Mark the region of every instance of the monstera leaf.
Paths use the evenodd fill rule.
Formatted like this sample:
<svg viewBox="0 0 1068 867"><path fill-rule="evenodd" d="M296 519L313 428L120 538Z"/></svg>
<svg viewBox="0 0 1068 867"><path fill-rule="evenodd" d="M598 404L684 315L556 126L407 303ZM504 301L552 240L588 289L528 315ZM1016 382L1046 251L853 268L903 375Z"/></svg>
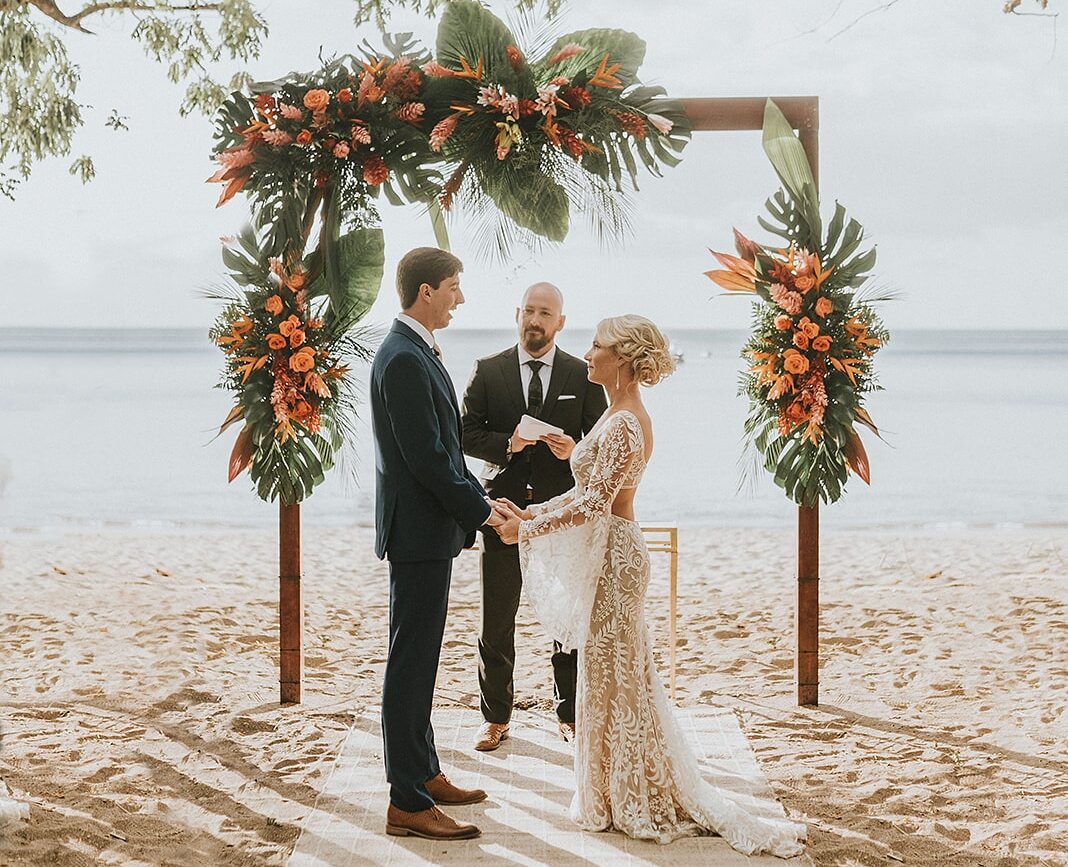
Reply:
<svg viewBox="0 0 1068 867"><path fill-rule="evenodd" d="M806 154L790 123L776 104L770 98L766 104L763 125L763 147L778 176L790 194L807 225L811 237L817 244L822 236L817 189Z"/></svg>
<svg viewBox="0 0 1068 867"><path fill-rule="evenodd" d="M380 289L384 270L384 236L381 228L361 228L348 233L336 241L336 273L331 277L332 268L324 268L322 273L310 286L309 297L329 296L329 305L324 325L331 333L338 334L345 332L361 319L374 302Z"/></svg>
<svg viewBox="0 0 1068 867"><path fill-rule="evenodd" d="M624 89L637 82L637 71L644 59L647 44L636 35L627 31L615 29L594 28L570 33L557 39L544 57L535 64L538 71L548 77L559 75L574 79L579 73L595 65L607 54L609 65L620 65L613 73ZM548 62L564 47L573 44L581 46L586 50L553 65Z"/></svg>

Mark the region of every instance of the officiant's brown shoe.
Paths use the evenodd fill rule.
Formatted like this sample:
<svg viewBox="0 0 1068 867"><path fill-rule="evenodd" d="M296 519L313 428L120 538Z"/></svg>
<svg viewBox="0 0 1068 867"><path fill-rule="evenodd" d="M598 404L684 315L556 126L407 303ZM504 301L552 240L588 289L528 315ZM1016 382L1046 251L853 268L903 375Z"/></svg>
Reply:
<svg viewBox="0 0 1068 867"><path fill-rule="evenodd" d="M449 805L454 806L472 804L484 801L487 797L487 793L480 789L462 789L451 783L443 772L426 781L424 785L427 791L438 805Z"/></svg>
<svg viewBox="0 0 1068 867"><path fill-rule="evenodd" d="M480 729L478 735L474 748L479 751L492 751L497 749L502 741L508 738L509 723L500 724L489 722L485 722Z"/></svg>
<svg viewBox="0 0 1068 867"><path fill-rule="evenodd" d="M576 734L575 722L559 721L559 731L565 742L574 742Z"/></svg>
<svg viewBox="0 0 1068 867"><path fill-rule="evenodd" d="M425 810L414 812L403 811L391 804L387 808L386 833L395 836L413 836L439 841L472 839L481 836L481 830L475 825L457 822L443 813L437 806Z"/></svg>

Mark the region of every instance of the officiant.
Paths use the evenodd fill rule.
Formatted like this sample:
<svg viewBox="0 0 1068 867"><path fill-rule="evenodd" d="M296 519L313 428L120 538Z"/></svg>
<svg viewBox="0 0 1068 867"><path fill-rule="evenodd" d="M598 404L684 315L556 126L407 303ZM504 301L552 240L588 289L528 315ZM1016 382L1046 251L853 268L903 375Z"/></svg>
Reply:
<svg viewBox="0 0 1068 867"><path fill-rule="evenodd" d="M477 361L463 398L462 418L463 452L484 462L481 481L490 497L505 497L523 507L548 500L570 490L574 483L568 461L577 441L592 428L608 406L603 388L588 381L586 362L557 348L555 338L565 325L562 292L552 284L540 282L528 287L515 314L519 344ZM476 737L475 750L492 751L507 737L514 701L515 621L521 594L522 579L517 545L505 545L494 533L484 533L481 560L481 620L478 644L481 706L484 722ZM561 733L569 741L574 734L577 655L555 645L552 660L556 709ZM521 437L520 422L524 414L540 420L546 425L525 424L523 433L552 426L560 432L544 432L537 440Z"/></svg>

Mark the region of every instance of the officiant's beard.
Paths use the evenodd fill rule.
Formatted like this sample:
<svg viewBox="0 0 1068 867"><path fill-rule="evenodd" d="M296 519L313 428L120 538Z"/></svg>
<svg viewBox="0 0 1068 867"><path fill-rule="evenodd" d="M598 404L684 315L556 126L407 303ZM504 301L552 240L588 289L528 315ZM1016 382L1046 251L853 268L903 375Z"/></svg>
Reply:
<svg viewBox="0 0 1068 867"><path fill-rule="evenodd" d="M530 354L534 354L540 352L549 344L550 340L543 331L531 329L526 329L522 335L522 342L524 350Z"/></svg>

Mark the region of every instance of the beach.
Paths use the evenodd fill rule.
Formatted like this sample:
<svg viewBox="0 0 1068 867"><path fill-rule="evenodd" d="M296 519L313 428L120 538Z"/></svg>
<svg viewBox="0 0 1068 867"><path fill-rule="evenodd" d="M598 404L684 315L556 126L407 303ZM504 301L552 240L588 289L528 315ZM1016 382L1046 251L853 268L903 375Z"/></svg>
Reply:
<svg viewBox="0 0 1068 867"><path fill-rule="evenodd" d="M387 589L385 565L374 559L369 528L306 526L304 536L306 682L302 706L278 706L276 539L270 531L58 533L4 531L0 647L4 662L0 773L13 798L30 805L30 819L0 827L0 864L283 864L353 719L377 706L386 649ZM809 854L816 864L1060 865L1068 848L1068 565L1068 528L1048 527L951 530L833 530L823 534L821 573L821 706L797 709L792 698L793 537L789 530L685 527L680 532L678 702L732 707L786 811L809 824ZM478 557L470 551L457 560L437 695L439 707L477 707ZM521 707L551 709L549 646L525 602L519 616L516 696ZM656 555L647 611L663 672L667 676L666 557Z"/></svg>

